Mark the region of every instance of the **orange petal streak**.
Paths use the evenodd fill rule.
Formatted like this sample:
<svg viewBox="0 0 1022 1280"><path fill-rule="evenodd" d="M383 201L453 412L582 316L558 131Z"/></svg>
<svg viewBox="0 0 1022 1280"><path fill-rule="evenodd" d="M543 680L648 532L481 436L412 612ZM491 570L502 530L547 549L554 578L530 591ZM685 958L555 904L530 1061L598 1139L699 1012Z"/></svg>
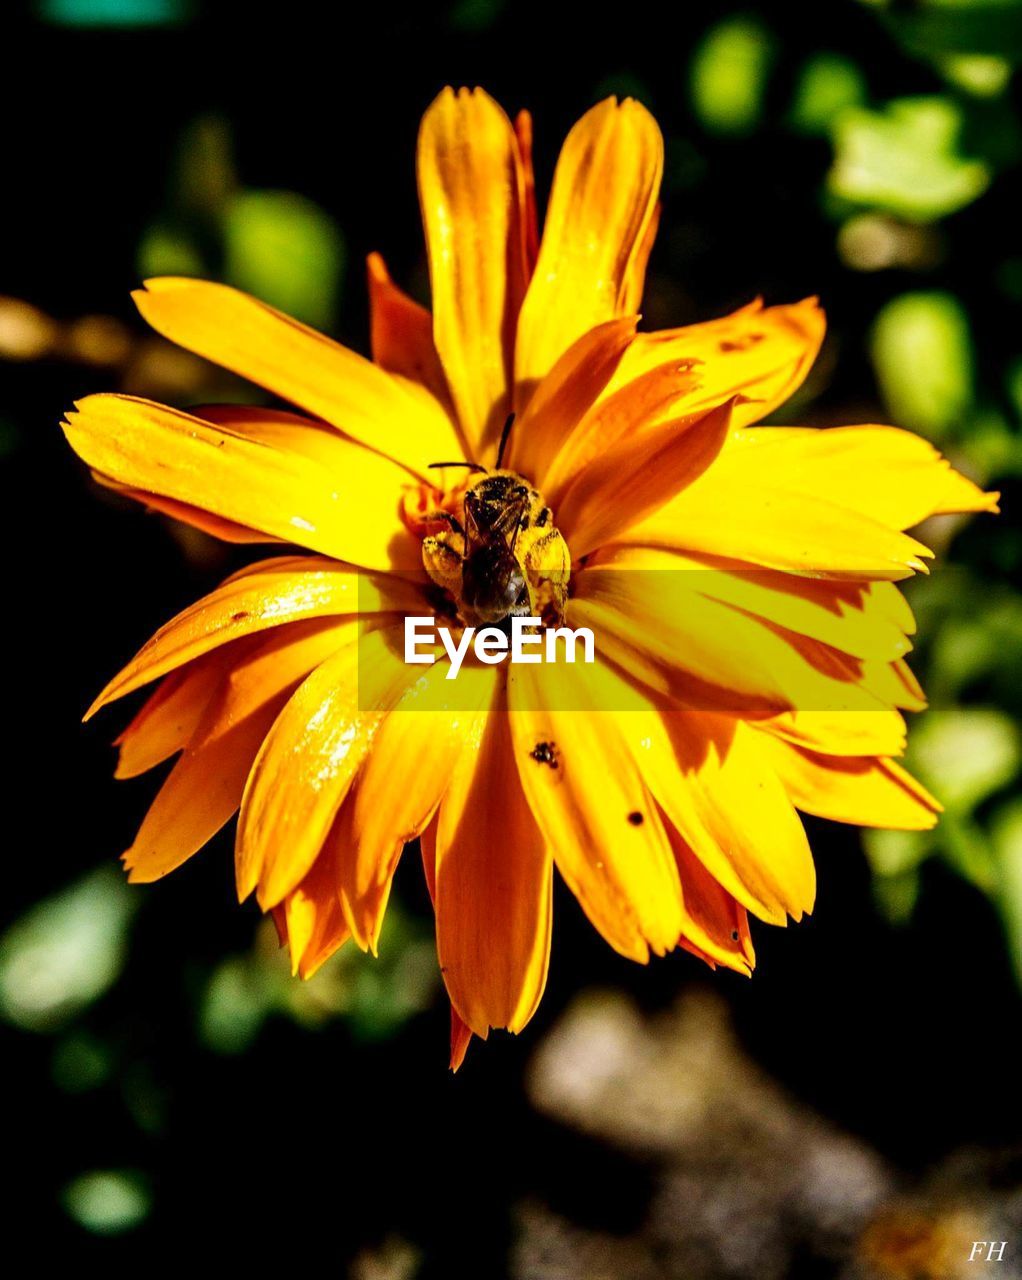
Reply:
<svg viewBox="0 0 1022 1280"><path fill-rule="evenodd" d="M865 757L845 757L819 754L801 749L773 735L759 734L759 746L795 805L804 812L846 823L895 829L924 830L935 826L941 805L900 766L891 760Z"/></svg>
<svg viewBox="0 0 1022 1280"><path fill-rule="evenodd" d="M341 564L316 557L283 557L260 562L237 574L163 626L101 693L87 713L87 718L108 703L229 642L284 624L318 618L393 612L422 606L422 598L414 586L399 578L361 574Z"/></svg>
<svg viewBox="0 0 1022 1280"><path fill-rule="evenodd" d="M482 89L443 90L427 110L420 129L417 156L418 184L430 266L434 337L462 429L474 461L491 462L504 420L510 408L510 352L526 281L523 175L518 145L511 123L500 107ZM433 454L433 461L459 456L443 452Z"/></svg>
<svg viewBox="0 0 1022 1280"><path fill-rule="evenodd" d="M172 341L248 379L342 430L346 435L398 461L428 479L427 464L436 457L450 457L458 446L456 432L441 404L431 397L426 397L361 356L252 297L224 285L193 279L169 277L148 280L133 296L142 315L151 326Z"/></svg>
<svg viewBox="0 0 1022 1280"><path fill-rule="evenodd" d="M520 1032L536 1010L546 982L550 942L552 903L552 858L520 787L503 701L503 690L498 690L489 715L477 719L473 736L460 756L440 808L436 837L436 897L437 937L440 965L451 1001L467 1027L484 1037L491 1026Z"/></svg>
<svg viewBox="0 0 1022 1280"><path fill-rule="evenodd" d="M445 679L449 664L438 662L415 680L379 726L371 751L345 807L351 807L348 844L340 849L338 864L341 899L358 945L375 950L393 875L405 843L418 837L432 817L447 788L466 741L479 738L478 719L491 700L496 677L492 668L463 667L456 682Z"/></svg>
<svg viewBox="0 0 1022 1280"><path fill-rule="evenodd" d="M641 962L647 961L650 949L661 955L675 946L683 925L677 867L656 808L608 708L616 704L603 693L607 670L599 663L593 666L552 665L520 666L510 672L508 685L514 755L527 799L553 851L560 872L596 928L617 951ZM555 758L549 763L537 748L551 743Z"/></svg>
<svg viewBox="0 0 1022 1280"><path fill-rule="evenodd" d="M605 322L582 335L560 358L539 385L528 406L513 424L506 466L527 476L545 491L545 478L549 465L602 391L635 333L637 316L627 316Z"/></svg>
<svg viewBox="0 0 1022 1280"><path fill-rule="evenodd" d="M608 448L569 485L558 507L557 521L576 559L593 551L658 510L701 476L718 455L730 426L733 404L729 402L697 417L674 420L654 426L643 434L641 456L637 460L635 442L627 438Z"/></svg>
<svg viewBox="0 0 1022 1280"><path fill-rule="evenodd" d="M200 418L147 401L117 395L96 395L80 400L63 425L70 445L91 468L119 484L203 509L214 516L345 561L377 569L422 567L419 544L399 521L401 495L412 480L408 472L390 460L315 424L271 424L260 416L258 437L254 434L255 420L242 426L217 426Z"/></svg>
<svg viewBox="0 0 1022 1280"><path fill-rule="evenodd" d="M432 317L429 311L393 284L381 254L371 253L367 259L370 309L371 345L374 360L381 368L422 384L442 403L448 403L449 394L442 366L433 341Z"/></svg>
<svg viewBox="0 0 1022 1280"><path fill-rule="evenodd" d="M222 662L217 659L200 660L166 677L115 741L119 751L115 776L119 778L134 777L154 767L185 747L194 734L211 699L223 678Z"/></svg>
<svg viewBox="0 0 1022 1280"><path fill-rule="evenodd" d="M735 411L735 425L744 426L762 419L787 400L803 382L820 349L825 329L825 318L814 298L796 304L766 308L756 303L722 319L640 335L623 360L608 390L612 392L667 361L698 360L699 384L679 410L686 413L704 409L739 394L746 397Z"/></svg>
<svg viewBox="0 0 1022 1280"><path fill-rule="evenodd" d="M258 899L264 910L276 904L303 879L325 842L336 815L368 751L384 714L415 676L400 658L401 628L391 627L364 635L317 668L290 699L258 753L245 793L238 825L236 868L239 897L244 898L258 885Z"/></svg>
<svg viewBox="0 0 1022 1280"><path fill-rule="evenodd" d="M132 882L150 882L164 877L204 846L237 812L252 763L287 695L282 694L260 706L244 719L235 723L219 715L219 699L215 699L190 745L185 750L154 800L130 849L122 856Z"/></svg>
<svg viewBox="0 0 1022 1280"><path fill-rule="evenodd" d="M996 494L987 494L955 471L929 442L909 432L887 426L866 425L825 429L759 428L735 433L721 457L715 478L725 484L729 478L739 483L759 483L788 492L826 496L831 501L892 529L903 530L914 526L933 513L949 511L997 511Z"/></svg>
<svg viewBox="0 0 1022 1280"><path fill-rule="evenodd" d="M536 268L522 308L515 354L515 377L519 385L517 409L522 410L534 386L577 338L598 324L634 310L638 292L638 269L645 256L647 231L654 216L663 167L663 140L655 120L639 102L609 98L590 110L570 131L557 162Z"/></svg>

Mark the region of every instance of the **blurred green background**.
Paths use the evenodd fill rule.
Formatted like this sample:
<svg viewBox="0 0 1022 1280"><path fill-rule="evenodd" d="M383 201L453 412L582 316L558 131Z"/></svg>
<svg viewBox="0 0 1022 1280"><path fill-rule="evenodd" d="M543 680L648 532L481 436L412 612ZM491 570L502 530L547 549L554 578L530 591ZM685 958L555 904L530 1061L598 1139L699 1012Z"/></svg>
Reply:
<svg viewBox="0 0 1022 1280"><path fill-rule="evenodd" d="M1022 4L1011 0L845 0L809 7L693 1L673 16L642 0L608 17L577 5L489 0L335 8L300 0L264 9L194 0L43 0L5 8L4 195L0 242L0 454L7 553L8 820L0 940L0 1042L12 1182L0 1201L6 1241L31 1240L34 1256L142 1262L213 1240L237 1262L262 1261L271 1235L311 1264L366 1280L418 1277L950 1277L963 1273L971 1239L1012 1239L1000 1276L1022 1275L1022 1116L1017 1097L1022 928L1020 420L1022 416ZM185 403L254 393L144 331L127 294L146 274L196 274L233 283L365 350L364 255L380 249L396 277L425 300L427 284L412 167L418 117L445 82L483 84L510 110L533 110L540 189L546 188L566 128L600 96L629 93L651 106L667 136L664 214L643 313L649 328L708 319L761 294L771 303L819 293L831 321L827 344L805 387L775 420L823 425L887 420L925 434L972 478L1003 491L1001 518L933 520L920 536L942 554L938 571L908 588L921 633L913 661L932 703L913 725L909 763L948 809L932 834L867 833L810 822L821 886L813 920L785 931L757 929L758 971L750 984L679 955L640 970L607 951L566 895L559 896L549 995L524 1037L474 1045L458 1077L446 1073L446 1013L435 970L429 907L414 858L406 859L377 962L346 949L307 985L291 980L268 925L234 903L228 835L162 885L129 889L117 865L155 785L111 780L116 712L83 730L77 719L95 691L159 623L232 570L235 552L98 491L64 445L56 424L74 397L109 388Z"/></svg>

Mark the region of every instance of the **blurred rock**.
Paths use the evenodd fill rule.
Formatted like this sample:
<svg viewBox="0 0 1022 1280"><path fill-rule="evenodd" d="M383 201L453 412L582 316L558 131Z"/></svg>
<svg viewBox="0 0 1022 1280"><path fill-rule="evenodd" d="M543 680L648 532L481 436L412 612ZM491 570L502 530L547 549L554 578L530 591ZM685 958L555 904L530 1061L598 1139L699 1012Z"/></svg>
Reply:
<svg viewBox="0 0 1022 1280"><path fill-rule="evenodd" d="M417 1274L421 1260L419 1252L405 1240L393 1236L377 1248L363 1250L354 1261L349 1274L351 1280L410 1280Z"/></svg>
<svg viewBox="0 0 1022 1280"><path fill-rule="evenodd" d="M573 1006L536 1052L527 1086L538 1111L633 1158L637 1169L653 1167L651 1189L638 1231L627 1237L602 1232L533 1201L521 1207L513 1274L523 1280L596 1280L778 1280L795 1275L839 1274L843 1280L954 1280L969 1273L969 1255L975 1240L1006 1240L1005 1260L996 1274L1003 1280L1016 1280L1022 1207L1018 1191L991 1192L996 1179L981 1168L944 1168L937 1183L912 1191L872 1148L842 1132L787 1095L746 1054L733 1034L724 1002L706 991L687 995L673 1011L646 1019L625 997L612 994L587 995Z"/></svg>
<svg viewBox="0 0 1022 1280"><path fill-rule="evenodd" d="M28 302L14 297L0 296L0 357L14 361L25 361L38 359L50 353L59 337L59 325L41 310Z"/></svg>

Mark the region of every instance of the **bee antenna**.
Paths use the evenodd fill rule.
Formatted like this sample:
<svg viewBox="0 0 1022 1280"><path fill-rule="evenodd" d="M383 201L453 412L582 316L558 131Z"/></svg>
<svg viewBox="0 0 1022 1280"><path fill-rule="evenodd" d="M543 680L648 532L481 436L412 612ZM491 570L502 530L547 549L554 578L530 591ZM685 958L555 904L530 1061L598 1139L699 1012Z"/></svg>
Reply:
<svg viewBox="0 0 1022 1280"><path fill-rule="evenodd" d="M477 463L461 460L455 461L439 461L428 464L428 469L451 467L462 467L467 468L473 471L483 472L488 471L486 467Z"/></svg>
<svg viewBox="0 0 1022 1280"><path fill-rule="evenodd" d="M497 458L497 469L501 467L506 446L509 439L512 426L515 420L516 414L512 411L508 416L504 424L501 435Z"/></svg>

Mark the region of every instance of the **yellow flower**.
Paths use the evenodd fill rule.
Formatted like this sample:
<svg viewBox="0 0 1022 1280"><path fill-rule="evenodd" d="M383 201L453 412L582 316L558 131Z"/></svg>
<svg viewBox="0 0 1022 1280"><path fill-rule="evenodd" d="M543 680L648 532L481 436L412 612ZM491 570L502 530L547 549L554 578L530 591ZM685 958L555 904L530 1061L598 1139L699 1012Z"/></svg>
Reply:
<svg viewBox="0 0 1022 1280"><path fill-rule="evenodd" d="M757 303L717 321L652 334L636 331L645 267L657 225L663 142L655 121L636 101L602 101L574 126L559 157L541 239L537 230L528 115L512 123L486 93L444 90L424 116L418 144L418 179L431 274L432 315L398 290L377 254L369 258L372 362L226 286L184 279L153 279L136 297L142 314L160 334L254 382L304 413L213 405L190 413L127 397L100 394L81 401L64 425L70 443L102 482L230 542L279 542L304 548L254 563L162 628L103 692L92 709L160 681L121 737L118 776L132 776L179 755L124 860L134 881L154 881L183 863L239 810L236 862L239 893L273 912L297 972L308 976L347 938L374 950L402 847L418 836L436 914L439 960L453 1009L452 1063L459 1064L471 1034L525 1026L543 993L549 953L554 865L606 941L640 963L681 945L707 961L748 973L754 960L746 913L776 924L813 908L815 870L796 809L846 822L908 828L932 826L939 806L894 760L904 749L903 710L922 707L922 695L905 662L913 620L894 582L924 568L927 549L903 531L935 512L997 510L925 442L892 427L750 428L796 390L821 345L825 322L814 300L766 309ZM426 668L403 661L403 618L436 615L456 627L500 616L500 592L550 621L590 627L598 638L595 665L465 666L452 684L443 659ZM466 559L475 537L496 559ZM504 527L508 493L525 495Z"/></svg>

